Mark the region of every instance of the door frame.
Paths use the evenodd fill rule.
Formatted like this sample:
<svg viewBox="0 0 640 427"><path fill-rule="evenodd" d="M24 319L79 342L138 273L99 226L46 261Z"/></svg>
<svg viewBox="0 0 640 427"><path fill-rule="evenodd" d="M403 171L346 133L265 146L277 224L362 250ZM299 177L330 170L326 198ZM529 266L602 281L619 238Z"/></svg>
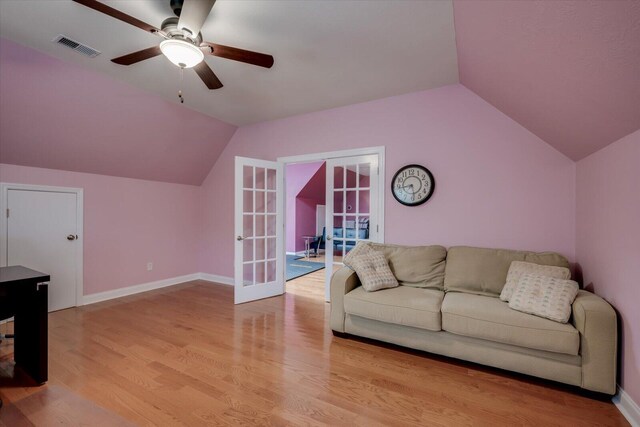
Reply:
<svg viewBox="0 0 640 427"><path fill-rule="evenodd" d="M323 161L336 158L351 157L367 155L378 155L378 169L379 177L378 200L378 219L379 225L378 234L380 242L385 242L385 197L386 191L385 162L386 146L375 146L370 147L342 150L281 157L277 157L277 162L283 163L284 194L286 195L286 165L296 163L305 163ZM283 232L286 232L286 224L287 220L286 205L283 214ZM325 279L325 295L329 295L329 291L330 283ZM285 281L285 293L286 291L286 279Z"/></svg>
<svg viewBox="0 0 640 427"><path fill-rule="evenodd" d="M83 228L83 189L79 188L39 185L7 183L0 183L0 267L7 266L8 234L8 219L6 214L6 210L8 205L8 190L33 191L63 193L70 193L76 195L76 215L78 239L76 241L79 247L76 253L76 307L83 305L84 290L83 281L83 243L84 239Z"/></svg>

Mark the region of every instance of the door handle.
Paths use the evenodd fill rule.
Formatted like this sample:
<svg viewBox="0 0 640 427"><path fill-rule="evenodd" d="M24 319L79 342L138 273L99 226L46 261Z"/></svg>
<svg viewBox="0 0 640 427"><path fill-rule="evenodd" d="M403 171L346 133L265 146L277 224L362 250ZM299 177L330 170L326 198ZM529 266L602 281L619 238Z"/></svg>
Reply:
<svg viewBox="0 0 640 427"><path fill-rule="evenodd" d="M237 236L236 239L237 241L241 241L245 239L245 238L241 236Z"/></svg>
<svg viewBox="0 0 640 427"><path fill-rule="evenodd" d="M71 234L67 236L67 240L72 241L77 239L79 237L76 235Z"/></svg>
<svg viewBox="0 0 640 427"><path fill-rule="evenodd" d="M327 241L331 241L332 239L332 237L331 236L327 236L326 239Z"/></svg>

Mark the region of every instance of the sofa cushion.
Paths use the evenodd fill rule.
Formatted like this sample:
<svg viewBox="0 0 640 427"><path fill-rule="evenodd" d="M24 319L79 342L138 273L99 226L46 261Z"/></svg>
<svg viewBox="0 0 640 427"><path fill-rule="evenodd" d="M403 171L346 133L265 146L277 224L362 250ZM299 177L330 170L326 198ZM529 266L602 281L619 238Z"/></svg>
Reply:
<svg viewBox="0 0 640 427"><path fill-rule="evenodd" d="M570 280L565 280L547 276L528 273L523 275L520 279L514 291L509 304L509 308L549 319L555 321L563 323L567 323L570 317L572 309L571 306L578 292L579 288L577 282Z"/></svg>
<svg viewBox="0 0 640 427"><path fill-rule="evenodd" d="M441 331L441 305L444 295L443 291L431 289L424 289L402 286L395 288L387 289L376 292L367 292L361 287L356 288L344 296L344 308L346 313L366 318L395 324L415 327L435 331Z"/></svg>
<svg viewBox="0 0 640 427"><path fill-rule="evenodd" d="M444 286L445 262L447 255L446 248L438 245L428 246L405 246L385 244L369 243L372 247L382 251L389 262L389 265L394 275L401 285L424 288L430 288L442 290Z"/></svg>
<svg viewBox="0 0 640 427"><path fill-rule="evenodd" d="M397 287L399 284L390 269L387 261L382 253L368 246L362 246L360 243L356 248L364 248L358 252L357 256L351 258L350 262L352 267L356 272L364 289L369 292L379 291L383 289Z"/></svg>
<svg viewBox="0 0 640 427"><path fill-rule="evenodd" d="M512 261L524 261L537 264L564 267L568 267L568 261L561 255L551 252L539 253L501 249L493 249L458 246L450 248L447 255L444 284L445 291L454 291L493 296L499 296L506 281L507 274Z"/></svg>
<svg viewBox="0 0 640 427"><path fill-rule="evenodd" d="M571 275L570 270L565 267L561 267L545 265L541 265L533 263L520 261L515 261L511 263L507 276L506 282L501 292L500 297L501 301L509 302L510 299L522 276L529 273L566 280L570 279Z"/></svg>
<svg viewBox="0 0 640 427"><path fill-rule="evenodd" d="M343 264L353 270L355 270L352 264L352 260L357 259L359 255L363 254L368 252L371 247L371 243L366 241L360 241L355 247L344 256L343 260Z"/></svg>
<svg viewBox="0 0 640 427"><path fill-rule="evenodd" d="M456 292L446 293L442 306L442 329L451 333L534 349L574 355L578 355L580 338L577 330L570 324L564 324L510 309L506 303L497 298Z"/></svg>

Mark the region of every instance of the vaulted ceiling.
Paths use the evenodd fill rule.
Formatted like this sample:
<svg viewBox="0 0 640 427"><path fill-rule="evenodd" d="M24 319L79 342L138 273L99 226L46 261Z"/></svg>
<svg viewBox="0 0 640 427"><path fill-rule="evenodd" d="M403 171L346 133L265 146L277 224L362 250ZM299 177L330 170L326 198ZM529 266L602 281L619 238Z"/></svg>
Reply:
<svg viewBox="0 0 640 427"><path fill-rule="evenodd" d="M232 136L237 127L208 116L180 107L142 90L109 77L22 47L9 41L0 39L0 163L5 163L195 185L200 185Z"/></svg>
<svg viewBox="0 0 640 427"><path fill-rule="evenodd" d="M462 83L516 121L575 161L640 128L640 2L635 0L603 1L542 1L444 0L409 2L381 1L217 1L202 30L206 40L274 55L275 67L266 69L215 57L205 59L225 85L221 90L209 91L193 73L186 73L183 85L185 104L178 104L179 70L162 56L127 67L114 64L109 59L159 43L157 37L71 1L31 0L1 0L0 5L0 85L0 162L12 163L199 185L238 126L457 83ZM106 4L156 26L172 14L168 0L104 1ZM61 33L103 52L93 60L50 41Z"/></svg>
<svg viewBox="0 0 640 427"><path fill-rule="evenodd" d="M274 68L268 69L207 55L206 61L225 85L222 89L209 91L192 70L186 70L183 85L187 107L235 125L241 125L263 121L457 83L458 73L451 1L419 2L365 1L217 0L201 31L205 40L225 45L271 54L275 59ZM147 32L71 1L33 0L2 0L0 4L0 35L53 56L82 65L157 94L172 102L178 103L177 93L180 81L179 69L161 55L127 67L115 64L110 59L159 44L162 39ZM167 0L100 1L158 28L164 19L174 15ZM63 34L102 52L98 57L91 59L50 41L58 34Z"/></svg>
<svg viewBox="0 0 640 427"><path fill-rule="evenodd" d="M572 159L578 160L640 128L640 0L606 1L483 1L454 1L456 35L461 83L469 88L542 139Z"/></svg>

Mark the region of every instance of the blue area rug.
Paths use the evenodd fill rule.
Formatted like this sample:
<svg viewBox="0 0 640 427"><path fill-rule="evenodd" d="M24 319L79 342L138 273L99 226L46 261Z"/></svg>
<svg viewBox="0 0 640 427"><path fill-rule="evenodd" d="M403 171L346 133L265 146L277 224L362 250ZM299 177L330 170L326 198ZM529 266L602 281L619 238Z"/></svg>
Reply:
<svg viewBox="0 0 640 427"><path fill-rule="evenodd" d="M305 275L319 270L325 268L325 264L320 262L314 262L303 260L301 260L305 258L300 256L292 255L286 255L286 281L288 281Z"/></svg>

